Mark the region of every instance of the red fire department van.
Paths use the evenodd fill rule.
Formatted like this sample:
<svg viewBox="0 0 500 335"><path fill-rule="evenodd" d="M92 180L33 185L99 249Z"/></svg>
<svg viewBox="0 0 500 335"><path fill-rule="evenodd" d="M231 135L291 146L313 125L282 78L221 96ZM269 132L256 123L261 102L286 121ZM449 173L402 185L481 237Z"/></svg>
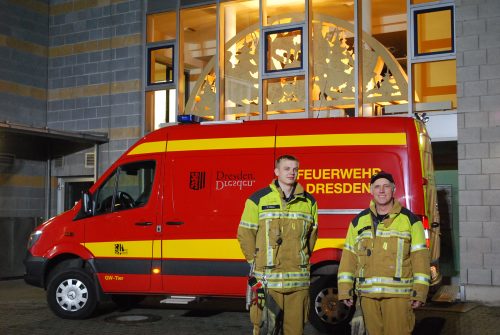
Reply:
<svg viewBox="0 0 500 335"><path fill-rule="evenodd" d="M302 119L237 122L203 122L199 124L181 124L163 128L146 135L121 156L101 177L72 209L46 221L31 234L25 261L27 283L46 289L48 304L54 313L63 318L78 319L90 316L106 295L114 298L151 295L198 297L245 297L249 267L235 237L246 197L272 182L275 158L283 154L292 154L300 160L299 182L316 198L319 206L319 237L312 257L311 322L317 329L332 331L345 327L351 312L342 304L337 304L336 275L348 224L355 215L370 204L369 179L376 172L384 170L393 174L397 186L396 195L403 204L428 222L434 222L436 194L434 183L430 140L422 122L409 117L378 117L370 118Z"/></svg>

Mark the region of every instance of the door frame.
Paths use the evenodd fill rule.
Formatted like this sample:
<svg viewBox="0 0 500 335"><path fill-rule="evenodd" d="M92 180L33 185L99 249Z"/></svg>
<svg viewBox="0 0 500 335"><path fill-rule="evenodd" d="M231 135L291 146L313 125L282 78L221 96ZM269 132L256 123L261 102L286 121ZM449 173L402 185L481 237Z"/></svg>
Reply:
<svg viewBox="0 0 500 335"><path fill-rule="evenodd" d="M57 183L57 196L56 194L57 201L56 214L60 214L60 213L64 212L65 205L64 200L65 202L65 188L67 183L84 182L90 182L94 183L95 181L94 177L92 176L82 176L80 177L59 177Z"/></svg>

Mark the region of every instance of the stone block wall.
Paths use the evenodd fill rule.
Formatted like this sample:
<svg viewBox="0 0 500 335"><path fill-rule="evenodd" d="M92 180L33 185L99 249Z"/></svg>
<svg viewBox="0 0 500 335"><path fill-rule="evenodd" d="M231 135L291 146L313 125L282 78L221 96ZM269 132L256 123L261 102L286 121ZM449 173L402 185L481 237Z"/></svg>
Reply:
<svg viewBox="0 0 500 335"><path fill-rule="evenodd" d="M60 0L51 2L50 8L49 25L48 103L47 124L50 128L72 131L101 132L107 133L110 140L108 144L100 146L99 161L99 175L141 136L142 125L142 82L143 70L142 65L144 54L142 44L143 15L142 0L104 0L98 1ZM93 169L84 167L84 152L65 157L63 166L54 169L54 175L93 175Z"/></svg>
<svg viewBox="0 0 500 335"><path fill-rule="evenodd" d="M0 121L16 122L36 126L46 126L47 69L48 24L47 20L48 12L48 0L18 1L0 0Z"/></svg>
<svg viewBox="0 0 500 335"><path fill-rule="evenodd" d="M460 235L460 281L465 287L466 299L500 303L500 145L500 2L495 0L456 0L457 74L458 116L459 187L460 221L459 227Z"/></svg>
<svg viewBox="0 0 500 335"><path fill-rule="evenodd" d="M46 127L48 39L48 0L18 1L0 0L0 122L18 123L38 127ZM9 217L13 223L23 219L31 220L44 215L46 168L46 163L22 160L15 157L11 159L0 159L0 221ZM0 139L0 157L5 143Z"/></svg>

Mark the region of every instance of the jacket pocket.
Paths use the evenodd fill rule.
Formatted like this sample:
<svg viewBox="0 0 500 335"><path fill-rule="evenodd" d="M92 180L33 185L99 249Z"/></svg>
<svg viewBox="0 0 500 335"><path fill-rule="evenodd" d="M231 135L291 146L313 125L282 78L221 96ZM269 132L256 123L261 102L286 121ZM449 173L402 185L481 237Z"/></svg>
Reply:
<svg viewBox="0 0 500 335"><path fill-rule="evenodd" d="M364 272L368 265L371 256L373 251L373 239L368 236L364 236L363 238L360 238L356 244L356 254L358 258L358 262L357 275L360 277L365 277L366 273Z"/></svg>

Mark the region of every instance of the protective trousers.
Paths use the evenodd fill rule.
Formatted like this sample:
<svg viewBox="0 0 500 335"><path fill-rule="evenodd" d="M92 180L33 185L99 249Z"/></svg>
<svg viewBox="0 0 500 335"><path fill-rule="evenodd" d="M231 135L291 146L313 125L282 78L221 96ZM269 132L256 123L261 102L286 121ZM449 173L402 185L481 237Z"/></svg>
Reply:
<svg viewBox="0 0 500 335"><path fill-rule="evenodd" d="M270 294L283 311L283 335L302 335L303 333L304 326L308 319L309 305L309 290L305 289L296 291L283 293L268 289L268 294ZM253 335L257 335L259 334L262 315L262 310L255 304L250 307L250 316L253 326Z"/></svg>
<svg viewBox="0 0 500 335"><path fill-rule="evenodd" d="M415 324L415 317L409 298L373 298L361 297L361 306L367 334L372 335L409 335L411 334Z"/></svg>

